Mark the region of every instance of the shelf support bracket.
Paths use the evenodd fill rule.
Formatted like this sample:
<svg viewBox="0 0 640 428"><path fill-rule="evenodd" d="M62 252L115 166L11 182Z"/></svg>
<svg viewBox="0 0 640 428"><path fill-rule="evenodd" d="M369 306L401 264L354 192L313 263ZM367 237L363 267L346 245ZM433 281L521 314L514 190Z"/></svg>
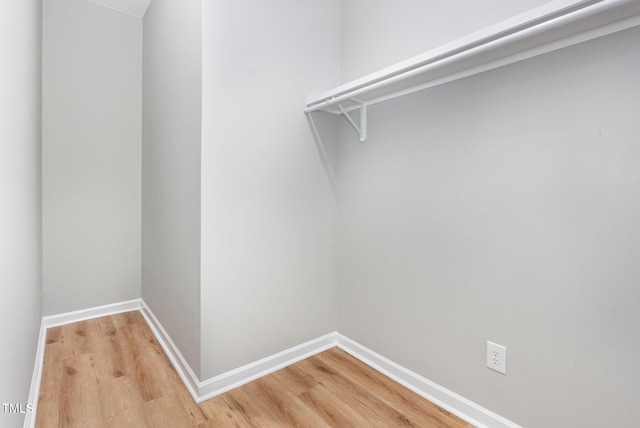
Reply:
<svg viewBox="0 0 640 428"><path fill-rule="evenodd" d="M341 113L345 118L358 133L360 137L360 140L363 144L367 138L367 107L364 103L360 105L360 126L358 126L348 113L344 109L341 104L338 104Z"/></svg>

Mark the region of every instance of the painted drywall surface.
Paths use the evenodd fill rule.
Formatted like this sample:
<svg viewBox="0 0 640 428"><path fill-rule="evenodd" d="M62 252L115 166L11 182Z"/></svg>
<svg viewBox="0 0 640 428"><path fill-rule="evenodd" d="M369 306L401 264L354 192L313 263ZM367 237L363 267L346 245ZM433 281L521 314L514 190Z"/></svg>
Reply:
<svg viewBox="0 0 640 428"><path fill-rule="evenodd" d="M41 177L40 173L41 105L41 2L37 0L2 3L0 18L0 119L0 325L2 329L2 350L0 356L0 402L26 407L34 365L41 314ZM0 426L9 428L22 426L25 415L12 413L3 405L0 411Z"/></svg>
<svg viewBox="0 0 640 428"><path fill-rule="evenodd" d="M347 82L422 53L519 14L548 3L550 0L486 0L482 1L468 0L438 1L410 0L343 0L342 63L342 81Z"/></svg>
<svg viewBox="0 0 640 428"><path fill-rule="evenodd" d="M193 0L177 2L165 0L153 0L144 18L143 79L142 212L142 295L197 374L200 369L200 168L201 96L201 2Z"/></svg>
<svg viewBox="0 0 640 428"><path fill-rule="evenodd" d="M150 0L84 0L95 4L128 14L139 18L143 17L150 3Z"/></svg>
<svg viewBox="0 0 640 428"><path fill-rule="evenodd" d="M202 356L203 378L207 378L275 353L334 330L336 315L336 266L334 234L334 195L302 110L307 97L339 83L340 1L284 0L265 2L255 0L238 2L205 2L203 14L203 119L202 159Z"/></svg>
<svg viewBox="0 0 640 428"><path fill-rule="evenodd" d="M80 0L48 0L43 3L43 291L44 314L49 315L97 306L140 297L141 93L142 23L140 19Z"/></svg>
<svg viewBox="0 0 640 428"><path fill-rule="evenodd" d="M638 339L640 256L640 124L636 118L640 107L640 53L636 48L640 39L640 30L635 29L370 108L368 142L360 145L350 129L344 129L339 155L342 262L339 331L420 374L526 427L640 426L637 408L640 350ZM485 368L486 339L508 346L507 376Z"/></svg>

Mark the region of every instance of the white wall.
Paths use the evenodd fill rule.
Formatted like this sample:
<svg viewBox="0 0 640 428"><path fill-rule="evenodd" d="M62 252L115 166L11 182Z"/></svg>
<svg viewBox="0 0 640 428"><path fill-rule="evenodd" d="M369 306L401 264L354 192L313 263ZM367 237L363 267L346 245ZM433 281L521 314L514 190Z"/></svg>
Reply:
<svg viewBox="0 0 640 428"><path fill-rule="evenodd" d="M339 331L420 374L526 427L611 426L639 426L637 408L640 348L637 338L640 265L640 168L640 122L636 119L640 106L640 54L636 48L640 39L640 30L635 29L369 108L369 140L361 145L351 129L344 128L340 147L341 281ZM507 377L484 367L486 339L508 346ZM343 23L346 41L368 24L355 15ZM387 28L389 43L403 44L408 30ZM346 62L345 76L353 73ZM407 8L408 19L417 12Z"/></svg>
<svg viewBox="0 0 640 428"><path fill-rule="evenodd" d="M355 79L449 42L549 2L549 0L485 0L481 1L465 0L431 1L417 0L343 0L342 41L342 80L346 82Z"/></svg>
<svg viewBox="0 0 640 428"><path fill-rule="evenodd" d="M197 374L200 372L200 151L201 121L201 40L202 2L194 0L183 1L153 0L144 18L142 185L142 295Z"/></svg>
<svg viewBox="0 0 640 428"><path fill-rule="evenodd" d="M43 246L44 315L48 315L82 309L140 297L140 271L141 81L142 23L140 19L80 0L48 0L43 3Z"/></svg>
<svg viewBox="0 0 640 428"><path fill-rule="evenodd" d="M0 356L0 402L26 405L34 366L35 354L41 315L41 177L40 173L41 105L41 2L37 0L14 2L3 2L0 8L0 143L0 325L2 329L2 350ZM6 414L3 408L0 412L0 426L9 428L22 426L24 415Z"/></svg>
<svg viewBox="0 0 640 428"><path fill-rule="evenodd" d="M202 178L202 378L208 378L335 330L336 308L336 267L334 233L334 196L302 111L307 97L339 83L340 21L340 2L311 0L245 1L235 2L203 2L203 101Z"/></svg>

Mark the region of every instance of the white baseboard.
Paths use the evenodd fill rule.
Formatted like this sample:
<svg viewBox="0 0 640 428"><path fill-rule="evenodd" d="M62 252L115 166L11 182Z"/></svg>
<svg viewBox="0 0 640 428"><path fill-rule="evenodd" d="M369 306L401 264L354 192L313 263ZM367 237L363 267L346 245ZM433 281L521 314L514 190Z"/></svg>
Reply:
<svg viewBox="0 0 640 428"><path fill-rule="evenodd" d="M62 325L86 320L114 314L138 310L140 310L142 306L142 299L135 299L127 301L121 302L85 309L54 315L42 317L45 328L49 328Z"/></svg>
<svg viewBox="0 0 640 428"><path fill-rule="evenodd" d="M201 401L203 401L245 384L307 358L336 346L335 331L320 337L246 365L209 379L200 384L200 393Z"/></svg>
<svg viewBox="0 0 640 428"><path fill-rule="evenodd" d="M198 378L180 351L155 315L144 301L141 301L141 306L140 310L147 323L160 344L185 385L187 389L197 403L201 402L199 390L200 382Z"/></svg>
<svg viewBox="0 0 640 428"><path fill-rule="evenodd" d="M32 428L35 424L38 397L41 380L47 328L118 313L139 310L195 401L199 403L276 371L287 366L336 346L373 368L446 410L479 428L521 428L520 426L493 412L407 369L337 332L330 333L201 382L160 322L142 298L129 301L52 316L43 317L29 399L34 406L34 412L26 415L24 428Z"/></svg>
<svg viewBox="0 0 640 428"><path fill-rule="evenodd" d="M354 341L336 332L337 346L361 361L437 405L462 419L479 428L521 428L519 425L481 406L474 402L451 391L390 360Z"/></svg>
<svg viewBox="0 0 640 428"><path fill-rule="evenodd" d="M180 351L146 303L142 302L141 311L155 336L195 401L199 403L264 376L306 358L336 346L335 333L328 334L235 369L201 382L196 375Z"/></svg>
<svg viewBox="0 0 640 428"><path fill-rule="evenodd" d="M27 402L33 406L32 412L25 415L24 428L31 428L35 427L36 417L42 374L44 359L44 354L46 342L46 328L43 320L41 323L37 345L34 367L28 400Z"/></svg>

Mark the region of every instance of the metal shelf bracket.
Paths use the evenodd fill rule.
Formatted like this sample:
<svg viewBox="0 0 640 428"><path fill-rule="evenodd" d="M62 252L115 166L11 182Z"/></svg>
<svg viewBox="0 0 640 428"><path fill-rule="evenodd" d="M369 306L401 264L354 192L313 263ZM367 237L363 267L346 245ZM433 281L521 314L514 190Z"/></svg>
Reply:
<svg viewBox="0 0 640 428"><path fill-rule="evenodd" d="M365 142L367 138L367 106L364 104L360 104L360 122L359 126L357 125L348 113L344 109L341 104L338 104L341 113L345 118L358 133L359 134L361 143Z"/></svg>

